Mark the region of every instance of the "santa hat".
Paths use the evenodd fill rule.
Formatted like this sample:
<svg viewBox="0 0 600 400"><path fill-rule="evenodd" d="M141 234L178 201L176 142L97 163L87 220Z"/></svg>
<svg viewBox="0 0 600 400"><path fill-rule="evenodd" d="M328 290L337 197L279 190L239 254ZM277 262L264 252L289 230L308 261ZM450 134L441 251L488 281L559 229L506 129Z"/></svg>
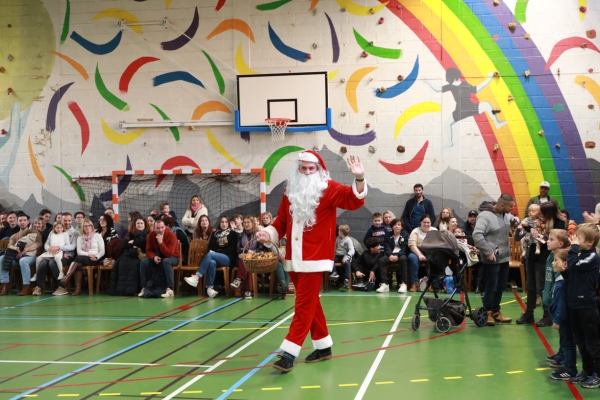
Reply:
<svg viewBox="0 0 600 400"><path fill-rule="evenodd" d="M299 161L310 162L317 163L315 164L321 165L320 166L325 173L328 173L327 168L323 160L319 154L312 150L306 150L304 151L299 153Z"/></svg>

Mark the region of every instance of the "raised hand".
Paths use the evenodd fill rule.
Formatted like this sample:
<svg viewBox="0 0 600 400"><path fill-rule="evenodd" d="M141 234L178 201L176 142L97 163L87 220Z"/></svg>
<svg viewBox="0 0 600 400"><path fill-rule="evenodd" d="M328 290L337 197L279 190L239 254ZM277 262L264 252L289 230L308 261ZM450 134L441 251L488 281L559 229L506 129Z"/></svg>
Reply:
<svg viewBox="0 0 600 400"><path fill-rule="evenodd" d="M364 177L364 168L361 162L359 157L356 155L352 155L352 154L348 156L347 161L351 174L355 176L358 179L363 179Z"/></svg>

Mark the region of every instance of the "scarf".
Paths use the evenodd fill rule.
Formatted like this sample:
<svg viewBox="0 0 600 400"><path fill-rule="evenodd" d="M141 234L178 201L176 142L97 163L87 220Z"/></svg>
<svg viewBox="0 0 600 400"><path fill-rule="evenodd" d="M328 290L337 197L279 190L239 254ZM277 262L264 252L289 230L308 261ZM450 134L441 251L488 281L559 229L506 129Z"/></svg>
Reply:
<svg viewBox="0 0 600 400"><path fill-rule="evenodd" d="M241 239L241 245L243 249L247 244L249 242L253 239L255 238L255 234L253 232L246 230L244 230ZM257 246L257 242L255 240L248 248L248 250L256 250Z"/></svg>
<svg viewBox="0 0 600 400"><path fill-rule="evenodd" d="M190 206L190 208L194 215L195 217L195 215L202 206L202 204L197 205L199 206Z"/></svg>
<svg viewBox="0 0 600 400"><path fill-rule="evenodd" d="M83 240L83 248L84 252L89 252L90 249L92 244L92 240L94 236L94 232L89 235L82 234Z"/></svg>

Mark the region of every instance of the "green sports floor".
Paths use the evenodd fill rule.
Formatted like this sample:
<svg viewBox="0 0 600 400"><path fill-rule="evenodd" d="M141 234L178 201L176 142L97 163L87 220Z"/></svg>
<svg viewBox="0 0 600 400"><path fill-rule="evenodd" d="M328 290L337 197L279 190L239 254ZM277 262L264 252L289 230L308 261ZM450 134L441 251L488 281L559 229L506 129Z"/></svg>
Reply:
<svg viewBox="0 0 600 400"><path fill-rule="evenodd" d="M92 295L53 297L47 293L40 297L9 295L0 298L0 399L34 398L39 399L71 398L82 399L113 398L126 399L381 399L407 398L416 399L585 399L600 398L600 390L587 389L551 380L546 356L558 347L558 333L551 328L511 325L477 328L470 318L447 334L440 334L423 311L419 331L411 330L411 320L418 297L401 295L395 292L382 294L323 292L321 299L334 343L332 360L311 364L297 362L292 373L282 374L271 367L291 320L294 296L284 300L263 295L250 301L236 298L198 298L191 294L168 299L146 299ZM515 319L523 312L519 293L505 292L502 309L505 314ZM311 350L309 337L299 359L303 359ZM472 294L471 301L474 307L481 306L481 297Z"/></svg>

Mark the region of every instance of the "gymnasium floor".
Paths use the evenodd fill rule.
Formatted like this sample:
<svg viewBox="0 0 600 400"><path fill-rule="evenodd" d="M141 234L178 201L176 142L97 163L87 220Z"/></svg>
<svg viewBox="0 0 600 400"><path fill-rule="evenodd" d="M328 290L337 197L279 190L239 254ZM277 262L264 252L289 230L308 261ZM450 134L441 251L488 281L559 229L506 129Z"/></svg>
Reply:
<svg viewBox="0 0 600 400"><path fill-rule="evenodd" d="M85 399L116 397L123 399L359 399L405 398L420 399L467 399L471 398L500 399L580 399L599 398L600 392L550 380L546 356L557 347L558 333L550 328L511 325L477 328L471 320L445 334L439 334L423 313L419 331L410 330L410 321L418 298L392 292L384 294L350 292L345 294L331 291L321 296L334 343L332 360L313 364L297 363L293 372L283 375L270 366L276 359L275 353L286 333L293 311L293 295L284 300L264 296L251 300L219 297L212 300L191 295L167 299L144 299L93 295L52 297L48 293L40 297L10 295L0 298L0 399L26 398L51 399L62 397ZM503 301L503 313L516 319L522 312L520 301L512 292L506 292ZM308 337L300 359L309 354L311 343ZM472 295L473 306L481 306L481 298Z"/></svg>

